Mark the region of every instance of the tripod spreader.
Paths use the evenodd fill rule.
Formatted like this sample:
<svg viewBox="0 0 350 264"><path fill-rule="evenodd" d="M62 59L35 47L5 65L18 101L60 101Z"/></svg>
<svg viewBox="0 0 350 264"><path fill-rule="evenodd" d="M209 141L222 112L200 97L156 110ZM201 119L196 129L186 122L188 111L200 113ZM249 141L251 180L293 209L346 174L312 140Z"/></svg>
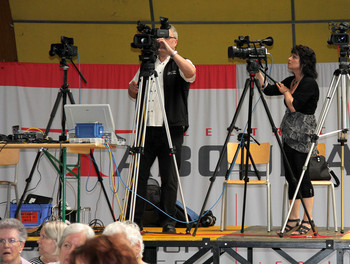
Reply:
<svg viewBox="0 0 350 264"><path fill-rule="evenodd" d="M141 154L144 153L144 148L142 147L137 146L135 147L131 147L129 152L130 154L141 153Z"/></svg>
<svg viewBox="0 0 350 264"><path fill-rule="evenodd" d="M176 150L175 146L172 148L170 148L170 155L176 154Z"/></svg>
<svg viewBox="0 0 350 264"><path fill-rule="evenodd" d="M245 133L239 133L237 139L238 137L238 141L242 141L242 137L243 138L243 142L247 140L249 136L254 142L256 142L259 146L260 144L254 137L249 134Z"/></svg>

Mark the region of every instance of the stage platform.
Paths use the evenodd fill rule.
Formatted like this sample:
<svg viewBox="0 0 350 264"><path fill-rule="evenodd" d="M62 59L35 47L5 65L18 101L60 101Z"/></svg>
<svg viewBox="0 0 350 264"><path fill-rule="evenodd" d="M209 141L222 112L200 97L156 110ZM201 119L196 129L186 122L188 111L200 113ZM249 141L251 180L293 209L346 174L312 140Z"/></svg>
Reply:
<svg viewBox="0 0 350 264"><path fill-rule="evenodd" d="M301 263L294 259L299 256L286 252L286 249L312 249L318 251L312 254L304 264L311 263L318 263L334 252L336 252L336 264L344 263L344 254L350 250L350 228L344 228L344 233L334 232L333 227L329 230L321 227L317 227L318 235L309 237L279 237L276 232L280 227L274 227L272 232L267 232L266 226L248 226L244 228L244 232L241 234L241 227L229 226L226 231L220 231L220 226L213 226L211 227L203 227L198 228L195 236L193 236L194 229L193 227L190 234L186 234L186 228L177 228L177 234L163 234L161 227L145 227L142 233L145 246L144 258L147 263L157 263L157 253L159 248L170 247L196 248L197 252L189 258L183 263L220 263L220 256L226 254L232 259L244 264L253 263L253 259L254 249L261 248L266 248L271 249L281 256L289 263ZM30 236L27 241L26 247L36 247L37 236ZM246 249L244 256L236 251L237 248ZM203 261L203 256L208 256L207 259Z"/></svg>
<svg viewBox="0 0 350 264"><path fill-rule="evenodd" d="M233 260L237 260L240 263L253 263L254 248L267 248L272 249L290 263L301 263L294 259L298 256L293 256L284 250L289 248L314 249L318 250L317 253L312 255L304 264L309 263L318 263L336 250L337 264L343 263L344 253L350 250L350 228L344 228L344 233L335 232L332 227L329 231L325 228L317 228L318 236L304 237L306 236L294 237L279 237L276 232L280 227L274 227L272 232L267 232L266 226L249 226L244 228L243 233L241 233L241 227L228 227L226 231L220 231L220 226L212 226L214 227L198 228L195 236L186 233L186 228L177 228L178 234L171 235L161 234L161 228L148 227L144 228L143 236L146 249L145 256L150 263L157 263L157 249L160 247L195 247L199 250L183 263L220 263L220 256L227 253ZM247 250L245 257L237 253L236 248L243 248ZM206 254L211 251L209 258L203 262L196 262ZM193 233L194 229L190 231Z"/></svg>

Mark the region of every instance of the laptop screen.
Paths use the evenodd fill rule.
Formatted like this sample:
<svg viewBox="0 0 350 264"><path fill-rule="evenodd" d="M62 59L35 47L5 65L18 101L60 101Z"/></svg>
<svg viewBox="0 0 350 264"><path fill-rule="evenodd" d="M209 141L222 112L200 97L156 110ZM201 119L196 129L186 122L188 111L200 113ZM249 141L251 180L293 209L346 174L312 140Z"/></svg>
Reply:
<svg viewBox="0 0 350 264"><path fill-rule="evenodd" d="M66 117L66 121L68 132L68 137L70 140L75 137L75 128L77 124L82 123L101 123L103 127L104 133L104 137L110 141L113 145L115 137L116 139L115 132L115 127L111 109L109 104L68 104L64 106Z"/></svg>

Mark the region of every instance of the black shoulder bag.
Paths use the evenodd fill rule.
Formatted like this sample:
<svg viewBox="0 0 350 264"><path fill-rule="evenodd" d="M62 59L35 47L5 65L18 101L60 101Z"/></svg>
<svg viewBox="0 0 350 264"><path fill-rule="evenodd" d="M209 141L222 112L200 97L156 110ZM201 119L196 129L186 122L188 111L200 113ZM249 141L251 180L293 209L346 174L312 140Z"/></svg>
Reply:
<svg viewBox="0 0 350 264"><path fill-rule="evenodd" d="M308 169L310 177L312 181L330 181L333 175L335 182L334 186L337 187L341 184L338 178L332 170L330 170L329 166L325 159L325 157L321 155L316 155L318 156L313 156L311 157L308 165Z"/></svg>

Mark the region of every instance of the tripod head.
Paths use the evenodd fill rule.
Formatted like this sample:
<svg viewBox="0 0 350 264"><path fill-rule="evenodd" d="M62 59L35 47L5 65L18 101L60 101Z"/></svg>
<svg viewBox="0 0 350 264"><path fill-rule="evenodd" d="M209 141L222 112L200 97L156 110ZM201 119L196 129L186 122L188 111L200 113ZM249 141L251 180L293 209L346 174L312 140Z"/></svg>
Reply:
<svg viewBox="0 0 350 264"><path fill-rule="evenodd" d="M260 65L258 60L256 59L248 59L247 62L247 70L250 74L253 73L258 73L260 68Z"/></svg>
<svg viewBox="0 0 350 264"><path fill-rule="evenodd" d="M157 60L158 52L157 50L151 49L142 49L141 51L141 55L139 55L140 61L141 59L140 74L140 78L141 76L145 77L148 77L156 73L155 68L155 61Z"/></svg>

